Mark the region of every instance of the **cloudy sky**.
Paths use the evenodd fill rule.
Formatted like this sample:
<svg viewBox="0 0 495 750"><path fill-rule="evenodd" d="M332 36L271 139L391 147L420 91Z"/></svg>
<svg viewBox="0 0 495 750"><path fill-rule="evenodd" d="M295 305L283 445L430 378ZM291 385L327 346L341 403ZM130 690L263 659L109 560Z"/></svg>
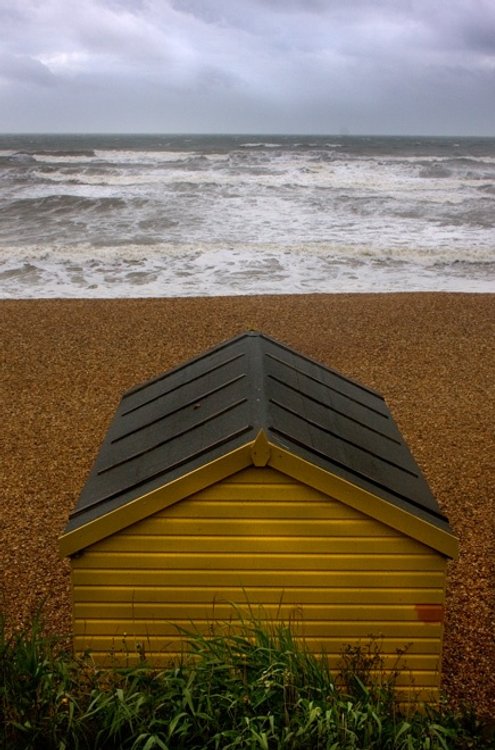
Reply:
<svg viewBox="0 0 495 750"><path fill-rule="evenodd" d="M495 0L0 0L0 132L193 132L495 135Z"/></svg>

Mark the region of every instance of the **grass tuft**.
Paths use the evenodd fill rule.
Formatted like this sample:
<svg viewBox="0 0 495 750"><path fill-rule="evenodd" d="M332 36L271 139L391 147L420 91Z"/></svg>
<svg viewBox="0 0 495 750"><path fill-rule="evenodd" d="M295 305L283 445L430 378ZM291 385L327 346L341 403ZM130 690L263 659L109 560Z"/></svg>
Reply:
<svg viewBox="0 0 495 750"><path fill-rule="evenodd" d="M264 623L238 614L239 620L207 635L185 632L190 649L179 665L159 670L143 660L137 665L99 669L88 655L78 660L57 639L45 636L39 613L26 628L9 634L4 619L0 617L0 713L2 750L372 750L487 750L495 746L486 726L473 710L453 711L447 706L400 709L394 690L401 663L388 673L384 673L379 644L371 642L362 646L350 646L343 650L339 675L333 676L326 660L315 657L294 634L290 625Z"/></svg>

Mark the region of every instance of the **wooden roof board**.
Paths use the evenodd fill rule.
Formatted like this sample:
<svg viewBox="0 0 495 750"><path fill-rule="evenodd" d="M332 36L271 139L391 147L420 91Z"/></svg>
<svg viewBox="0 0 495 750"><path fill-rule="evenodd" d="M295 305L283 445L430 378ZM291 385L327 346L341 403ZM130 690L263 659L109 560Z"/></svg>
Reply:
<svg viewBox="0 0 495 750"><path fill-rule="evenodd" d="M382 396L378 393L316 362L261 334L252 332L241 335L126 393L116 413L66 530L71 531L240 447L255 440L260 431L264 431L270 443L291 451L308 461L448 531L448 524L403 439Z"/></svg>
<svg viewBox="0 0 495 750"><path fill-rule="evenodd" d="M267 339L265 364L267 400L271 417L268 433L271 441L276 434L283 445L359 486L422 516L443 524L446 520L402 437L382 396L375 391L350 380L332 370L282 348L275 354L271 352L272 343Z"/></svg>

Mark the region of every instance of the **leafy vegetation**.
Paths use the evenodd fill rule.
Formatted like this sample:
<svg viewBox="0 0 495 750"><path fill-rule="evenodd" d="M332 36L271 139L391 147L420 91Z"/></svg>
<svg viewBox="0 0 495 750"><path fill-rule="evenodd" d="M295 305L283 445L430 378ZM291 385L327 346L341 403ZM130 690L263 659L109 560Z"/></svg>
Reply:
<svg viewBox="0 0 495 750"><path fill-rule="evenodd" d="M9 634L4 620L0 619L0 747L4 750L236 750L464 750L487 750L495 745L482 721L471 711L454 711L445 706L400 709L394 692L398 668L385 675L377 646L349 647L342 654L340 675L333 676L326 661L310 654L294 636L290 627L282 624L266 626L255 621L241 621L238 627L207 636L188 632L189 652L180 664L159 671L142 660L138 665L103 669L95 667L89 655L77 660L57 639L44 635L39 616L26 629Z"/></svg>

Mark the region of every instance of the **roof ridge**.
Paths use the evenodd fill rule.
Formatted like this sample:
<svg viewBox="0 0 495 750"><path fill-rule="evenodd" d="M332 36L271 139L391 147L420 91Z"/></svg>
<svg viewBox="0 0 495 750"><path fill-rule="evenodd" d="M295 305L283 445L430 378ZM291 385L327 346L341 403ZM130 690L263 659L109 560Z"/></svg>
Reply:
<svg viewBox="0 0 495 750"><path fill-rule="evenodd" d="M438 524L444 517L392 416L383 395L259 331L249 330L217 345L125 393L106 434L92 470L71 516L70 526L83 525L156 489L164 486L253 442L262 431L267 441L306 460L329 474L333 474L413 513L419 511Z"/></svg>
<svg viewBox="0 0 495 750"><path fill-rule="evenodd" d="M268 429L267 388L267 380L265 362L265 354L262 347L262 334L254 332L249 332L248 355L247 359L252 388L250 392L250 406L252 417L251 421L257 435L261 429L266 433Z"/></svg>

